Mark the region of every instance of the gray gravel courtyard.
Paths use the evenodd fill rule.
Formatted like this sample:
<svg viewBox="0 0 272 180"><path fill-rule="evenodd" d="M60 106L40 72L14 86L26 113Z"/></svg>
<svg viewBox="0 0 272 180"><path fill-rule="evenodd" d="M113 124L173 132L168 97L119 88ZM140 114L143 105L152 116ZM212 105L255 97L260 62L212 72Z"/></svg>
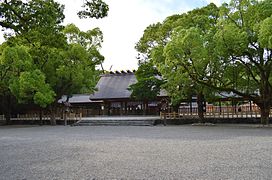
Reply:
<svg viewBox="0 0 272 180"><path fill-rule="evenodd" d="M43 126L4 126L0 127L0 179L2 180L63 179L268 179L272 179L272 128L260 128L249 126L223 125L218 125L213 127L191 126L187 125L185 126L174 126L134 127L125 126L119 127L97 127Z"/></svg>

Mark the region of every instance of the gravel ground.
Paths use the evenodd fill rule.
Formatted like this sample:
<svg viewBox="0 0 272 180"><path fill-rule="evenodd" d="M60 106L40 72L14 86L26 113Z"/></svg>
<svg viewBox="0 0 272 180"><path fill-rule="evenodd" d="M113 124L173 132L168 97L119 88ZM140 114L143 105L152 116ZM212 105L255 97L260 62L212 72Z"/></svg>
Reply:
<svg viewBox="0 0 272 180"><path fill-rule="evenodd" d="M0 179L3 180L62 179L263 179L272 180L272 128L260 128L249 126L226 125L222 126L218 125L213 127L205 126L191 126L187 125L185 126L124 127L82 127L58 126L54 127L48 126L8 126L0 127Z"/></svg>

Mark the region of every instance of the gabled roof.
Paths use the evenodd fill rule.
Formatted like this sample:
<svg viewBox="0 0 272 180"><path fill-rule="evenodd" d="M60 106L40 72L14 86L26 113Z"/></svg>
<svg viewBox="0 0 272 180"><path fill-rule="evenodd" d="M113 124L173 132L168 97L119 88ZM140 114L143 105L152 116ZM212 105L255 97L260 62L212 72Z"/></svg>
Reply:
<svg viewBox="0 0 272 180"><path fill-rule="evenodd" d="M100 100L121 99L130 99L131 93L133 93L127 89L133 84L137 83L137 80L135 76L134 72L128 71L126 72L122 71L120 72L119 72L101 75L101 76L96 86L97 91L94 93L90 95L91 94L73 94L71 98L69 98L69 103L73 104L82 103L92 103L103 102ZM161 90L159 97L166 97L167 95L166 91L165 90ZM65 94L62 98L58 100L58 103L64 103L66 100L66 96Z"/></svg>
<svg viewBox="0 0 272 180"><path fill-rule="evenodd" d="M106 74L101 76L96 86L97 91L93 94L90 97L91 100L111 99L117 99L130 98L130 96L132 92L128 90L129 86L136 83L137 81L135 76L134 73L116 73L114 74Z"/></svg>
<svg viewBox="0 0 272 180"><path fill-rule="evenodd" d="M124 71L121 72L113 73L102 75L99 81L96 86L97 91L93 94L90 97L91 100L95 100L116 99L129 99L131 95L132 92L127 89L133 84L137 83L137 81L136 77L134 73L129 71L127 72L122 72ZM166 91L162 90L159 96L167 96Z"/></svg>

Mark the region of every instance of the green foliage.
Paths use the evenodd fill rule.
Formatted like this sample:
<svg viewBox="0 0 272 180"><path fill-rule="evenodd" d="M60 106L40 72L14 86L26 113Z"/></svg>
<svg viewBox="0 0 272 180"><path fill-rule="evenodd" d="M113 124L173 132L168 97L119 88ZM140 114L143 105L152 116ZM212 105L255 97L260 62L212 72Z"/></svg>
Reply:
<svg viewBox="0 0 272 180"><path fill-rule="evenodd" d="M63 11L65 7L60 5L53 0L48 0L44 1L40 0L23 1L19 0L6 0L0 2L0 25L5 28L13 30L17 34L24 34L35 35L38 31L40 36L44 34L44 37L51 34L46 33L49 31L54 32L58 31L63 27L59 24L64 20L64 16Z"/></svg>
<svg viewBox="0 0 272 180"><path fill-rule="evenodd" d="M69 95L75 93L87 92L91 93L94 89L96 83L100 72L95 67L105 59L99 52L103 38L102 32L97 28L84 32L79 30L75 25L71 24L64 28L61 24L64 18L63 10L64 6L57 3L53 0L48 0L44 1L40 0L23 1L17 0L10 0L8 1L0 1L0 25L6 29L10 29L6 33L6 42L0 46L0 97L15 96L18 102L23 103L33 102L41 107L47 107L57 102L60 97L65 94ZM105 9L100 12L101 9L87 9L101 17L106 15L107 9L106 4L101 1L92 1L91 3L101 3ZM87 6L94 8L89 2L86 1ZM86 13L84 16L90 16Z"/></svg>
<svg viewBox="0 0 272 180"><path fill-rule="evenodd" d="M63 31L65 34L70 44L74 43L75 44L79 44L84 47L84 48L89 49L92 47L96 47L97 48L101 47L101 43L103 42L103 35L100 29L98 28L93 29L86 32L81 31L73 24L68 24Z"/></svg>
<svg viewBox="0 0 272 180"><path fill-rule="evenodd" d="M11 92L15 95L19 102L24 103L22 102L29 101L34 101L34 103L44 108L49 104L51 104L55 99L55 93L45 81L45 77L42 72L38 70L35 70L31 72L22 72L19 77L20 78L16 79L11 83L9 89L10 87Z"/></svg>
<svg viewBox="0 0 272 180"><path fill-rule="evenodd" d="M218 8L213 4L207 6L199 9L195 9L186 13L179 15L170 16L162 23L155 24L148 27L136 47L143 59L149 61L155 65L166 80L164 87L172 98L173 102L178 104L180 100L193 93L198 94L204 94L211 97L217 92L230 92L256 102L263 112L262 117L267 118L267 113L272 104L272 80L271 71L272 67L271 48L272 0L259 1L253 0L233 0L228 4L224 4Z"/></svg>
<svg viewBox="0 0 272 180"><path fill-rule="evenodd" d="M11 47L7 46L2 50L0 69L3 70L1 74L1 95L13 94L17 99L21 103L28 101L33 101L42 107L46 107L46 106L54 101L55 94L50 87L45 81L45 76L39 70L35 69L31 56L28 52L28 48L23 46L17 46Z"/></svg>
<svg viewBox="0 0 272 180"><path fill-rule="evenodd" d="M30 55L27 51L27 48L23 46L19 46L11 47L7 46L7 47L3 49L1 61L1 65L3 69L8 69L14 73L24 71L31 69L32 63L33 63L32 59Z"/></svg>
<svg viewBox="0 0 272 180"><path fill-rule="evenodd" d="M153 63L167 80L165 87L174 100L181 99L181 94L187 94L187 89L192 89L198 92L202 93L206 91L206 95L212 94L209 92L224 91L233 93L255 102L261 109L263 118L267 119L269 110L272 105L272 77L271 73L272 67L271 33L272 25L272 0L259 1L253 0L233 0L228 4L224 4L219 8L212 4L202 8L193 10L187 13L178 16L167 31L170 36L161 34L164 23L154 26L148 27L144 35L136 47ZM156 35L150 36L149 33L152 28L158 31Z"/></svg>
<svg viewBox="0 0 272 180"><path fill-rule="evenodd" d="M260 25L259 35L259 39L258 40L262 48L265 48L272 49L272 30L271 32L272 26L272 17L268 17L270 18L266 18Z"/></svg>
<svg viewBox="0 0 272 180"><path fill-rule="evenodd" d="M139 52L154 65L166 80L166 82L162 87L167 90L168 94L171 98L173 104L178 104L183 100L187 99L194 94L207 91L203 87L199 86L187 71L194 69L198 70L198 74L194 74L194 76L198 75L204 78L206 74L210 73L209 63L212 59L211 51L214 49L215 44L206 40L212 39L215 32L215 28L218 17L219 9L213 4L208 5L208 6L179 15L175 15L168 17L161 25L160 23L147 27L143 36L138 43L136 47ZM198 63L192 63L193 58Z"/></svg>
<svg viewBox="0 0 272 180"><path fill-rule="evenodd" d="M137 83L130 86L129 90L132 90L132 92L131 96L136 99L139 100L145 100L143 101L151 100L155 100L160 93L160 87L164 82L159 75L157 70L155 69L151 63L143 62L145 63L141 63L138 69L135 74L138 82Z"/></svg>
<svg viewBox="0 0 272 180"><path fill-rule="evenodd" d="M108 10L109 10L108 6L104 1L100 0L85 0L83 6L82 6L84 10L78 12L78 16L81 18L95 18L97 19L105 17L108 15Z"/></svg>

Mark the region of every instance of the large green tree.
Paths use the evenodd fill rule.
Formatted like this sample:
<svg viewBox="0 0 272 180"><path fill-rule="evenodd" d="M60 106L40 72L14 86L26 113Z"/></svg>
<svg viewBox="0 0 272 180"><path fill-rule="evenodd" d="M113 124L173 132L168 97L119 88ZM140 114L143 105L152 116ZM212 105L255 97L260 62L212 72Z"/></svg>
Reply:
<svg viewBox="0 0 272 180"><path fill-rule="evenodd" d="M260 107L262 123L267 124L269 119L269 115L272 99L271 73L272 61L271 42L272 32L271 30L272 0L266 0L262 1L234 0L228 4L224 4L220 7L219 16L215 18L208 16L210 21L204 21L204 26L188 26L183 23L172 31L171 37L166 46L163 46L163 51L164 61L159 65L163 66L182 69L193 81L205 87L211 88L217 91L231 92L244 98L253 101ZM192 22L195 19L184 17ZM203 16L193 17L206 17L204 13L200 12ZM215 23L209 24L209 22L213 22L215 19Z"/></svg>
<svg viewBox="0 0 272 180"><path fill-rule="evenodd" d="M44 74L40 70L36 69L33 63L33 60L28 52L28 48L23 46L15 46L11 47L6 45L1 45L0 54L0 71L1 69L0 80L1 83L0 88L0 94L1 100L0 107L6 118L9 124L11 110L16 104L16 98L19 103L23 103L29 100L33 100L34 103L44 108L49 104L53 102L55 93L46 82Z"/></svg>
<svg viewBox="0 0 272 180"><path fill-rule="evenodd" d="M178 19L182 17L182 15L172 15L174 16L167 17L165 21L161 23L152 24L146 28L143 35L135 47L138 52L139 52L138 57L140 61L141 62L145 62L151 64L153 68L156 68L162 76L166 79L165 84L163 88L167 90L168 94L172 97L172 104L179 104L181 98L180 94L175 91L178 84L172 87L172 83L168 83L171 81L169 77L166 77L162 69L163 63L157 63L159 62L163 62L165 58L163 55L163 48L169 40L172 31L177 25L177 23ZM157 57L152 59L152 55ZM140 65L139 69L141 67L141 63ZM175 89L174 91L172 90Z"/></svg>
<svg viewBox="0 0 272 180"><path fill-rule="evenodd" d="M3 50L1 56L2 61L1 65L5 70L4 81L5 83L1 83L5 92L1 93L2 105L10 104L10 97L12 98L16 97L18 102L24 102L33 100L37 104L42 107L48 106L55 99L55 94L49 84L43 68L48 63L48 58L43 58L49 54L46 51L59 48L65 48L66 44L65 36L61 32L63 28L60 24L64 17L63 12L63 8L64 7L53 1L30 1L26 2L13 0L9 1L1 1L0 12L0 25L7 30L5 34L6 41L2 46ZM4 108L7 121L9 120L10 114L9 105L8 108ZM47 97L40 97L43 93ZM26 67L23 63L28 64L27 69ZM41 83L37 81L41 79ZM44 92L40 92L41 88ZM18 69L13 73L16 68ZM16 67L17 63L19 66ZM8 74L12 76L7 76Z"/></svg>
<svg viewBox="0 0 272 180"><path fill-rule="evenodd" d="M103 62L104 58L99 51L103 38L102 32L97 28L90 30L86 32L80 31L74 24L70 24L65 27L64 32L68 40L68 49L62 54L62 58L61 63L56 69L56 82L54 88L57 93L58 91L58 98L64 94L71 95L74 93L88 93L93 92L99 75L100 71L96 70L96 66Z"/></svg>
<svg viewBox="0 0 272 180"><path fill-rule="evenodd" d="M54 106L61 95L79 92L91 92L94 88L98 73L94 66L103 61L103 57L99 52L102 40L102 34L100 30L96 29L85 32L81 32L78 28L73 25L68 25L65 29L61 24L64 18L63 11L65 7L51 0L33 0L29 1L11 0L2 0L0 3L0 24L5 30L6 42L1 45L1 52L0 56L1 60L0 68L3 69L1 81L1 102L6 103L6 97L16 98L18 102L33 102L42 107L47 107L51 110L52 118L52 124L55 124L54 112L55 110ZM90 17L101 18L107 15L108 8L102 0L84 1L86 9L80 17ZM16 68L17 61L20 69L14 72ZM99 11L92 9L86 7L99 8ZM28 65L28 69L24 64L24 63Z"/></svg>
<svg viewBox="0 0 272 180"><path fill-rule="evenodd" d="M137 44L136 49L141 53L141 57L145 58L153 63L166 80L166 84L162 87L167 90L169 96L171 97L173 105L179 105L181 101L187 100L191 100L192 95L197 95L199 114L200 119L204 119L203 108L204 95L207 95L207 89L200 85L193 79L190 76L186 71L177 58L173 59L169 59L170 53L181 52L183 47L173 46L168 45L178 28L179 29L189 29L196 26L207 38L214 32L208 31L216 25L218 18L218 8L213 4L208 5L208 6L179 15L174 15L169 17L162 23L153 24L146 28L143 36ZM198 58L201 63L202 60L198 57L208 54L207 50L199 49L195 49L194 54L195 58ZM193 37L187 37L190 38L191 44L195 44L199 43L197 38ZM205 66L201 66L198 68L202 68L202 76L205 77Z"/></svg>
<svg viewBox="0 0 272 180"><path fill-rule="evenodd" d="M213 4L209 4L208 6L198 9L193 10L185 14L179 19L176 27L172 30L170 40L165 47L160 48L160 52L164 58L162 62L157 56L154 52L152 56L155 62L159 64L160 69L169 80L166 85L172 92L176 93L180 93L180 96L184 98L189 97L193 95L197 96L198 112L199 117L203 122L204 118L204 94L207 98L213 94L209 88L203 86L193 79L190 75L190 71L186 69L183 63L179 60L183 58L196 59L199 64L197 66L199 74L199 78L205 79L206 72L209 67L204 64L210 53L209 52L211 47L208 43L206 48L198 48L198 45L202 43L199 38L200 37L194 35L183 37L188 44L181 44L172 46L171 41L173 43L176 32L185 29L190 29L197 28L203 39L209 39L213 35L216 24L218 20L219 11L217 7ZM183 55L178 58L174 54L175 53ZM173 89L177 84L179 88ZM172 54L174 57L172 59ZM174 95L175 100L175 94Z"/></svg>

